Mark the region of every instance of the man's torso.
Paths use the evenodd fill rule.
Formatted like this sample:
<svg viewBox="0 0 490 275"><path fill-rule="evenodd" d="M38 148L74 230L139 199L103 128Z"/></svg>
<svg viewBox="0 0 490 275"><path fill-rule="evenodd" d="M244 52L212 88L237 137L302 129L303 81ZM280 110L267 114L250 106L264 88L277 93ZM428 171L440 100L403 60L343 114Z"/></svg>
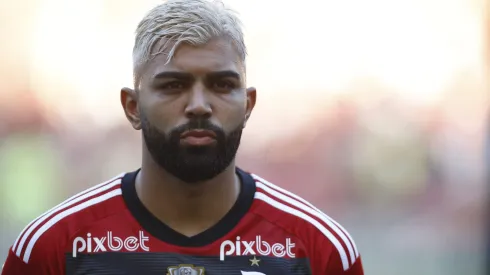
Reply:
<svg viewBox="0 0 490 275"><path fill-rule="evenodd" d="M188 237L177 232L160 221L150 213L139 199L134 185L137 172L124 174L72 197L41 216L26 227L12 247L12 261L21 261L27 266L47 265L43 274L95 275L102 274L172 275L177 274L227 274L248 275L272 274L291 275L322 274L332 258L344 271L356 261L359 255L351 238L340 226L306 201L256 176L237 169L242 185L240 194L234 206L218 223L196 236Z"/></svg>

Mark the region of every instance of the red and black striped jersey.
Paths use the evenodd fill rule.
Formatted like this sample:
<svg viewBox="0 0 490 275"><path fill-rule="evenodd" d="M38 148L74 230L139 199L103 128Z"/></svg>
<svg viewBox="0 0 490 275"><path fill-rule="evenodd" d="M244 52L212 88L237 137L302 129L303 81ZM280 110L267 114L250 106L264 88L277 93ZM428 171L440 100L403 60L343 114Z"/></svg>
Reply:
<svg viewBox="0 0 490 275"><path fill-rule="evenodd" d="M188 237L175 231L154 217L144 206L136 194L135 181L138 171L122 174L108 181L93 187L70 198L45 213L26 226L12 246L2 271L2 275L120 274L160 274L197 274L258 275L262 274L363 275L363 269L359 253L353 240L346 230L331 218L305 200L255 175L236 169L242 183L240 194L234 206L217 224L196 236Z"/></svg>

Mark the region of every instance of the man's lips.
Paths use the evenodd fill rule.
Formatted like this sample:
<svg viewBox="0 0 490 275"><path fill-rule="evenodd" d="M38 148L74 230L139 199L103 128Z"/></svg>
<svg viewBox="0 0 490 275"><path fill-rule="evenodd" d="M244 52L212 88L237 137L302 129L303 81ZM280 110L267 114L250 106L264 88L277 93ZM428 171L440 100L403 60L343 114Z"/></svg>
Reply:
<svg viewBox="0 0 490 275"><path fill-rule="evenodd" d="M181 138L194 137L207 137L216 138L216 134L212 131L200 129L194 129L196 130L191 130L184 132L181 136Z"/></svg>
<svg viewBox="0 0 490 275"><path fill-rule="evenodd" d="M201 146L208 145L215 142L216 140L216 135L213 131L205 130L191 130L184 132L181 136L181 141L182 143L194 146Z"/></svg>

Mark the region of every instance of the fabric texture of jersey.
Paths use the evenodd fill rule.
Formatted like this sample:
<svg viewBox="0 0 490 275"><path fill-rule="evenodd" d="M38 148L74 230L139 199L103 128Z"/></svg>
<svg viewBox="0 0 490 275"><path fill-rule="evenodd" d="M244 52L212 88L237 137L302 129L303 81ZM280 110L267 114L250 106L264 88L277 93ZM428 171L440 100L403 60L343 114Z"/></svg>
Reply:
<svg viewBox="0 0 490 275"><path fill-rule="evenodd" d="M197 235L190 237L178 233L155 218L144 206L136 194L135 181L138 171L122 174L108 181L93 187L68 199L42 215L26 226L11 248L1 275L65 275L97 274L180 275L206 274L247 275L306 275L363 275L363 270L359 253L353 240L343 227L305 200L255 175L236 169L242 183L240 194L234 206L216 225Z"/></svg>

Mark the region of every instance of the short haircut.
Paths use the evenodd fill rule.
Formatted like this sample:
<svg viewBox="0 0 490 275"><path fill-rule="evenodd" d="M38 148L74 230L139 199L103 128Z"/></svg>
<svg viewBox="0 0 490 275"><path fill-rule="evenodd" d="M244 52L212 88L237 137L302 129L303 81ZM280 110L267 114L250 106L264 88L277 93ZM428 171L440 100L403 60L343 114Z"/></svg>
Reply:
<svg viewBox="0 0 490 275"><path fill-rule="evenodd" d="M150 10L140 22L136 30L136 36L133 51L133 72L135 88L138 86L141 76L140 69L156 55L162 53L163 51L167 52L167 62L170 62L177 48L180 44L185 43L196 46L206 44L210 39L218 37L225 37L231 40L244 64L247 53L244 41L241 21L233 10L229 9L220 0L168 0ZM166 40L160 49L156 49L156 45L163 39Z"/></svg>

